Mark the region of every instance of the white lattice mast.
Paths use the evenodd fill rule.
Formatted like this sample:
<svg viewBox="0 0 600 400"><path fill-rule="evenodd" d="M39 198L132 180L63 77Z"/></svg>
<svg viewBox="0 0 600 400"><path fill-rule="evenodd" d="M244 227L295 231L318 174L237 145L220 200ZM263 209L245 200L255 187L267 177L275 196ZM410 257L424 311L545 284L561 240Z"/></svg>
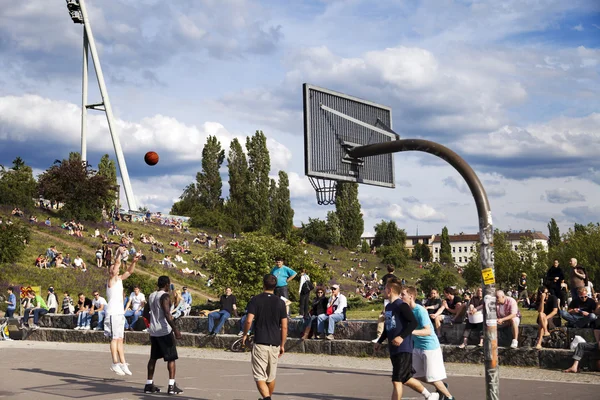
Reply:
<svg viewBox="0 0 600 400"><path fill-rule="evenodd" d="M129 209L132 210L137 210L137 206L133 193L125 160L118 135L115 128L114 119L110 102L104 79L102 70L84 0L66 0L70 16L74 23L84 25L83 36L83 64L82 87L82 107L81 130L81 156L83 161L87 161L87 145L86 141L87 127L87 109L99 110L105 112L114 149ZM102 99L102 103L88 104L87 93L88 95L88 54L91 53L93 63Z"/></svg>

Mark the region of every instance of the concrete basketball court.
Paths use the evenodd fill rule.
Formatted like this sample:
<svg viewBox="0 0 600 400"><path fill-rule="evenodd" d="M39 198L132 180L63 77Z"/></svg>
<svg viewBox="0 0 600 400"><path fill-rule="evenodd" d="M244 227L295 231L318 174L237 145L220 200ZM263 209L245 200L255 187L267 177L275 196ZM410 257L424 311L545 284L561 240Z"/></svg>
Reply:
<svg viewBox="0 0 600 400"><path fill-rule="evenodd" d="M0 342L0 399L141 399L166 397L166 394L146 395L142 390L145 383L149 348L142 346L126 346L127 360L133 373L131 377L120 377L109 371L110 357L107 345L17 341L9 342ZM281 358L274 399L373 400L390 398L391 390L389 360L381 359L295 354L290 353ZM203 400L221 399L226 400L256 400L259 396L250 373L249 354L232 353L219 350L180 348L177 364L177 383L185 392L179 398ZM501 399L530 399L546 397L590 400L598 397L600 390L600 373L563 374L559 372L527 368L501 367ZM481 365L448 364L450 390L459 399L485 399L483 369ZM167 376L166 365L159 360L154 383L166 391ZM403 399L423 399L407 387Z"/></svg>

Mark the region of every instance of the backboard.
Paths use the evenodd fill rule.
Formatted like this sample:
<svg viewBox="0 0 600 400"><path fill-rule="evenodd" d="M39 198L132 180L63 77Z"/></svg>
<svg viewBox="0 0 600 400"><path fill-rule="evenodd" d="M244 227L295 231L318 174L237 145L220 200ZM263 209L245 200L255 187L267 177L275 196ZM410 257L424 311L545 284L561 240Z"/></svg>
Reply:
<svg viewBox="0 0 600 400"><path fill-rule="evenodd" d="M385 154L359 159L348 157L347 149L359 146L397 140L398 136L392 130L392 108L305 83L303 87L304 107L305 161L305 174L310 177L367 184L395 188L393 154Z"/></svg>

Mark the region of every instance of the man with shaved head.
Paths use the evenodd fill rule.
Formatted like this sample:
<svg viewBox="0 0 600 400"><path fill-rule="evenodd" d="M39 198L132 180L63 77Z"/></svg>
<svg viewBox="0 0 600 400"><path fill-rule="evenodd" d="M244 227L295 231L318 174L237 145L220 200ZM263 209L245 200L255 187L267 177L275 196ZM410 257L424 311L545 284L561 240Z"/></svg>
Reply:
<svg viewBox="0 0 600 400"><path fill-rule="evenodd" d="M518 347L518 329L520 322L520 317L521 317L516 300L511 297L507 297L503 290L496 290L496 308L498 329L512 329L513 337L510 347L514 349Z"/></svg>

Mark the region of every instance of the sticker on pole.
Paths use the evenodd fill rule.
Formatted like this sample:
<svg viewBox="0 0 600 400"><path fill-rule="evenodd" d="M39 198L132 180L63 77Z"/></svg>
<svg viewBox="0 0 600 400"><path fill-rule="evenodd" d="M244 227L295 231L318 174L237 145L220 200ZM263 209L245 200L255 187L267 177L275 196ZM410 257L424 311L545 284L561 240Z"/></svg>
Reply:
<svg viewBox="0 0 600 400"><path fill-rule="evenodd" d="M494 272L492 268L487 268L482 270L482 274L483 280L485 285L490 285L495 283L495 279Z"/></svg>

